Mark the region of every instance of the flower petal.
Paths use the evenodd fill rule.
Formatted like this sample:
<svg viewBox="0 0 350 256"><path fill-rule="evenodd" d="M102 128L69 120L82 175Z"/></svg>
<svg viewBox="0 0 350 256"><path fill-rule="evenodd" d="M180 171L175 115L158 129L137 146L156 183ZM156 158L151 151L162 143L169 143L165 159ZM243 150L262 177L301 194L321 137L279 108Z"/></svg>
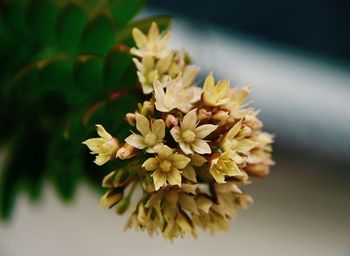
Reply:
<svg viewBox="0 0 350 256"><path fill-rule="evenodd" d="M219 172L215 166L212 166L210 169L210 173L217 183L225 183L225 179L224 175L220 172Z"/></svg>
<svg viewBox="0 0 350 256"><path fill-rule="evenodd" d="M214 85L215 83L214 78L212 73L211 73L206 77L203 87L203 91L209 91L214 89Z"/></svg>
<svg viewBox="0 0 350 256"><path fill-rule="evenodd" d="M176 185L181 186L181 175L179 170L175 168L172 168L170 172L168 173L167 174L167 180L170 185Z"/></svg>
<svg viewBox="0 0 350 256"><path fill-rule="evenodd" d="M97 128L97 132L100 137L106 140L108 140L112 139L112 136L106 131L102 125L97 124L96 126Z"/></svg>
<svg viewBox="0 0 350 256"><path fill-rule="evenodd" d="M184 193L181 193L179 197L179 202L180 206L183 210L188 211L197 215L199 214L196 203L194 198L195 197Z"/></svg>
<svg viewBox="0 0 350 256"><path fill-rule="evenodd" d="M177 153L175 153L169 158L170 162L171 160L174 167L178 169L182 169L186 167L186 165L190 162L190 158L187 157L181 154Z"/></svg>
<svg viewBox="0 0 350 256"><path fill-rule="evenodd" d="M179 142L179 145L181 149L186 155L191 154L193 154L194 153L189 144L183 142Z"/></svg>
<svg viewBox="0 0 350 256"><path fill-rule="evenodd" d="M163 146L164 145L161 141L160 143L158 143L153 146L146 149L146 152L149 153L155 153L159 152L159 151Z"/></svg>
<svg viewBox="0 0 350 256"><path fill-rule="evenodd" d="M170 131L170 132L172 136L176 142L180 142L181 140L181 128L178 126L173 127Z"/></svg>
<svg viewBox="0 0 350 256"><path fill-rule="evenodd" d="M159 170L157 170L152 174L153 182L154 180L155 189L156 191L163 186L166 185L166 174L162 172L162 171L158 169Z"/></svg>
<svg viewBox="0 0 350 256"><path fill-rule="evenodd" d="M200 139L202 139L209 135L210 134L215 130L216 130L218 126L216 125L209 124L205 124L200 126L195 129L196 137Z"/></svg>
<svg viewBox="0 0 350 256"><path fill-rule="evenodd" d="M139 132L144 136L146 136L150 131L150 123L148 119L144 116L140 114L136 113L136 127Z"/></svg>
<svg viewBox="0 0 350 256"><path fill-rule="evenodd" d="M197 112L196 114L197 109L193 109L185 115L182 121L181 126L182 130L191 129L189 130L194 130L196 126L197 122Z"/></svg>
<svg viewBox="0 0 350 256"><path fill-rule="evenodd" d="M235 137L239 132L241 128L242 120L241 120L235 124L227 133L225 137L228 137L226 138L231 139Z"/></svg>
<svg viewBox="0 0 350 256"><path fill-rule="evenodd" d="M94 163L100 166L104 164L110 160L110 154L101 154L97 155L94 162L96 162Z"/></svg>
<svg viewBox="0 0 350 256"><path fill-rule="evenodd" d="M145 47L146 47L148 41L146 36L144 35L142 31L137 28L135 28L132 30L132 34L135 41L137 47L141 49Z"/></svg>
<svg viewBox="0 0 350 256"><path fill-rule="evenodd" d="M151 127L152 133L156 134L157 138L161 140L165 137L165 124L163 120L161 119L157 119L152 122Z"/></svg>
<svg viewBox="0 0 350 256"><path fill-rule="evenodd" d="M197 182L195 169L190 165L188 165L183 169L181 170L182 174L182 176L183 176L187 179L193 182Z"/></svg>
<svg viewBox="0 0 350 256"><path fill-rule="evenodd" d="M169 147L165 145L159 150L158 155L158 157L161 159L166 159L170 157L173 153L173 150Z"/></svg>
<svg viewBox="0 0 350 256"><path fill-rule="evenodd" d="M194 166L200 167L201 166L208 161L203 157L198 154L194 153L196 154L194 154L190 157L191 159L191 165Z"/></svg>
<svg viewBox="0 0 350 256"><path fill-rule="evenodd" d="M159 36L159 29L156 23L154 22L152 22L150 29L149 27L148 36L148 40L151 42L156 42Z"/></svg>
<svg viewBox="0 0 350 256"><path fill-rule="evenodd" d="M239 139L239 144L237 148L236 147L237 151L245 153L250 151L252 149L258 144L253 141L248 139L241 139L240 141Z"/></svg>
<svg viewBox="0 0 350 256"><path fill-rule="evenodd" d="M211 149L208 143L203 140L197 138L195 142L191 144L193 151L194 151L199 154L207 154L211 153Z"/></svg>
<svg viewBox="0 0 350 256"><path fill-rule="evenodd" d="M101 146L104 142L105 144L105 140L101 138L91 138L93 139L89 139L83 142L83 144L85 144L92 152L93 153L99 153L101 150Z"/></svg>
<svg viewBox="0 0 350 256"><path fill-rule="evenodd" d="M140 135L134 134L132 134L126 138L125 141L126 142L130 145L134 147L139 149L143 149L147 147L147 146L144 142L144 137Z"/></svg>
<svg viewBox="0 0 350 256"><path fill-rule="evenodd" d="M142 165L142 167L146 169L148 171L152 171L157 169L159 161L157 160L159 159L152 157L154 158L150 158L145 161Z"/></svg>

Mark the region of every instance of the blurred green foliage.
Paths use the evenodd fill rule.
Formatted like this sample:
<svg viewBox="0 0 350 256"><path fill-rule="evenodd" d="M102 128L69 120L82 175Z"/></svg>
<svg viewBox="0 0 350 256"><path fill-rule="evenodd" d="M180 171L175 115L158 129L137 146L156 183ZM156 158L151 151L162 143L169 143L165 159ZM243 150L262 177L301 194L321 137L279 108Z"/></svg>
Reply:
<svg viewBox="0 0 350 256"><path fill-rule="evenodd" d="M0 121L0 150L6 152L5 162L0 172L0 214L2 219L8 219L12 212L15 200L20 191L24 191L34 200L40 198L43 181L50 180L63 200L71 200L78 184L85 181L97 188L109 167L97 169L92 162L92 157L81 142L87 138L95 135L94 123L103 123L107 130L119 138L123 138L129 129L123 120L124 114L135 109L136 103L142 100L142 96L136 89L137 80L136 73L128 48L133 46L131 35L132 28L136 26L146 32L152 21L156 21L162 30L170 24L170 17L160 16L134 20L135 15L144 7L144 0L15 0L2 0L0 4Z"/></svg>

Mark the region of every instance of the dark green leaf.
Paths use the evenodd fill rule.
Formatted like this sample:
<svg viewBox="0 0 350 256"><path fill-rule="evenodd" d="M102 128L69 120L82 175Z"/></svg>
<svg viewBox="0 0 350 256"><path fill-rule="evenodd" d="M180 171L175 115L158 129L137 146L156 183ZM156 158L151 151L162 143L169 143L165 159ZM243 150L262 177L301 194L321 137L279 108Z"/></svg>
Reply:
<svg viewBox="0 0 350 256"><path fill-rule="evenodd" d="M103 59L92 55L81 58L76 63L74 69L74 80L76 85L79 90L87 93L91 95L100 95L104 88L103 85Z"/></svg>
<svg viewBox="0 0 350 256"><path fill-rule="evenodd" d="M129 52L129 48L123 45L118 45L113 48L107 56L104 69L104 82L107 88L110 88L114 90L121 89L131 89L128 84L122 83L123 79L128 68L133 65L132 60L131 54ZM136 69L134 69L135 73L136 75Z"/></svg>
<svg viewBox="0 0 350 256"><path fill-rule="evenodd" d="M55 39L55 27L56 21L59 11L57 4L50 0L35 0L37 1L32 1L28 8L27 13L27 21L30 25L35 35L39 37L39 39L47 43L52 43Z"/></svg>
<svg viewBox="0 0 350 256"><path fill-rule="evenodd" d="M74 53L78 52L80 41L81 36L83 32L85 25L87 22L87 16L80 6L72 3L66 6L58 18L57 26L57 30L58 42L62 48L66 50L70 53Z"/></svg>
<svg viewBox="0 0 350 256"><path fill-rule="evenodd" d="M59 133L57 133L56 137L52 143L49 151L48 162L48 171L53 183L55 188L60 196L65 200L71 200L82 173L83 160L81 156L83 145L74 141L67 140Z"/></svg>
<svg viewBox="0 0 350 256"><path fill-rule="evenodd" d="M112 0L107 4L108 9L112 14L116 22L119 27L123 26L129 22L144 6L146 1L144 0Z"/></svg>
<svg viewBox="0 0 350 256"><path fill-rule="evenodd" d="M83 34L81 41L81 53L94 53L98 54L105 55L111 47L113 43L114 28L113 23L110 17L101 14L93 19L86 27Z"/></svg>
<svg viewBox="0 0 350 256"><path fill-rule="evenodd" d="M29 1L22 0L15 0L11 1L7 1L7 2L3 4L1 12L2 12L2 17L5 25L12 31L13 35L14 35L20 39L25 39L26 37L30 35L26 22L25 18L26 16L26 12L28 4Z"/></svg>

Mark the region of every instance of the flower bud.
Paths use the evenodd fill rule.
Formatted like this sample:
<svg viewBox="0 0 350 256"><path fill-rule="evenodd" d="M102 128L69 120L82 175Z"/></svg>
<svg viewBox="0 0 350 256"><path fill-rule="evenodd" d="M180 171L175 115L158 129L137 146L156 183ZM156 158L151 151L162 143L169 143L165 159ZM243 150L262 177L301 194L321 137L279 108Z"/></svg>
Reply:
<svg viewBox="0 0 350 256"><path fill-rule="evenodd" d="M123 189L121 188L116 188L118 189L113 189L104 194L100 200L100 206L101 208L105 208L106 207L111 208L117 204L123 197Z"/></svg>
<svg viewBox="0 0 350 256"><path fill-rule="evenodd" d="M128 197L124 198L118 203L116 210L116 213L120 215L124 213L129 207L130 203L130 198Z"/></svg>
<svg viewBox="0 0 350 256"><path fill-rule="evenodd" d="M153 100L149 101L144 101L143 104L138 103L138 111L141 115L146 116L149 114L153 114L154 112L154 104Z"/></svg>
<svg viewBox="0 0 350 256"><path fill-rule="evenodd" d="M134 113L127 113L125 117L126 121L130 124L129 125L135 126L136 122L136 114Z"/></svg>
<svg viewBox="0 0 350 256"><path fill-rule="evenodd" d="M138 152L138 150L127 143L126 143L117 151L116 158L118 158L122 160L129 159L135 156Z"/></svg>
<svg viewBox="0 0 350 256"><path fill-rule="evenodd" d="M165 117L165 123L166 127L171 128L178 125L178 120L175 116L171 114L167 114Z"/></svg>
<svg viewBox="0 0 350 256"><path fill-rule="evenodd" d="M216 122L217 120L217 124L220 126L225 125L229 117L229 113L228 112L223 110L218 110L220 111L216 111L212 117Z"/></svg>
<svg viewBox="0 0 350 256"><path fill-rule="evenodd" d="M198 112L198 120L206 120L211 118L212 117L212 113L204 109L200 109Z"/></svg>

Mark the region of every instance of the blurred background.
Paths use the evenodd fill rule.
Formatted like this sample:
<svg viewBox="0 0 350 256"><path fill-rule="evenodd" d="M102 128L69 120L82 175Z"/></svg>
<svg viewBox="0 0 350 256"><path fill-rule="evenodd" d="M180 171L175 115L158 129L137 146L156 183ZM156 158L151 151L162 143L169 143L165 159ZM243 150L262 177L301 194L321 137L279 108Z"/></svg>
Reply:
<svg viewBox="0 0 350 256"><path fill-rule="evenodd" d="M116 217L112 212L98 208L98 196L87 186L80 187L72 204L64 205L58 201L49 185L45 187L43 200L33 206L25 196L20 197L17 208L11 221L0 225L0 255L102 255L111 253L129 255L202 255L225 254L256 255L350 255L350 43L350 3L346 1L317 0L301 1L266 1L218 0L210 2L195 0L181 0L173 1L151 0L147 8L139 16L147 16L151 14L166 14L174 16L172 47L186 49L193 58L194 63L202 67L202 74L212 70L217 77L230 79L233 86L250 86L255 107L263 109L259 117L264 121L266 130L275 134L274 157L276 164L264 180L256 179L247 189L256 201L249 210L242 212L237 221L233 221L230 233L218 233L214 237L201 232L197 241L186 239L173 243L163 242L160 237L150 238L145 234L132 231L122 232L126 217Z"/></svg>

